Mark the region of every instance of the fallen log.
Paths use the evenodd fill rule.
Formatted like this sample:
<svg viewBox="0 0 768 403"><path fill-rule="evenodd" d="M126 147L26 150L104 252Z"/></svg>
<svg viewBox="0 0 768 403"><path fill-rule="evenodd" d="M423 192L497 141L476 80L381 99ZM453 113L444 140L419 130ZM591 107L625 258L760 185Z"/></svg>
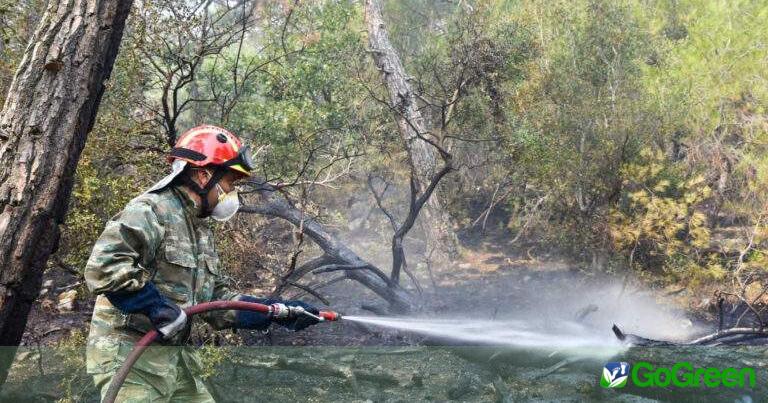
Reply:
<svg viewBox="0 0 768 403"><path fill-rule="evenodd" d="M689 379L698 380L700 386L686 387L671 385L660 387L639 387L630 383L620 392L667 401L685 402L714 401L758 401L763 397L768 396L768 386L764 372L765 362L765 355L768 351L768 345L764 342L758 345L745 344L744 341L768 337L768 331L751 328L734 328L723 330L685 342L676 342L650 339L622 332L618 326L614 325L612 330L618 339L630 346L626 351L616 357L611 361L624 361L634 365L639 362L649 363L653 368L672 368L679 363L689 363L692 368L716 368L722 370L729 368L755 368L755 385L750 387L748 381L744 387L704 387L704 375L682 368L671 375L682 380ZM728 345L719 342L726 339L730 339ZM646 375L650 372L644 369Z"/></svg>
<svg viewBox="0 0 768 403"><path fill-rule="evenodd" d="M617 339L630 346L656 347L663 346L670 346L681 345L678 343L676 343L658 340L654 340L631 334L627 334L622 331L615 323L612 327L612 330Z"/></svg>
<svg viewBox="0 0 768 403"><path fill-rule="evenodd" d="M626 344L633 346L649 347L664 346L678 346L711 345L715 343L722 346L721 340L728 339L728 345L738 345L742 342L764 338L768 338L768 331L763 329L753 328L733 328L721 330L711 334L703 336L687 342L675 342L659 340L654 340L631 334L625 334L615 323L612 328L614 334L618 339Z"/></svg>
<svg viewBox="0 0 768 403"><path fill-rule="evenodd" d="M752 339L757 338L768 338L768 331L752 328L730 328L732 329L721 330L715 333L701 337L690 342L687 344L698 345L708 344L725 338L731 338L735 336L741 336Z"/></svg>

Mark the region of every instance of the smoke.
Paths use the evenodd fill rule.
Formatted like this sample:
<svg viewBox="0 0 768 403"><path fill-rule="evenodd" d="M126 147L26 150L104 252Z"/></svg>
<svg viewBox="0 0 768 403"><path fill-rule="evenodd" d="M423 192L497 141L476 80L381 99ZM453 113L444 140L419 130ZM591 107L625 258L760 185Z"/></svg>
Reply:
<svg viewBox="0 0 768 403"><path fill-rule="evenodd" d="M611 328L615 323L625 332L652 339L679 341L691 339L705 330L695 326L678 307L631 281L625 286L625 280L575 271L565 263L531 262L531 266L495 264L500 268L488 272L466 264L456 267L432 267L438 280L438 290L433 289L423 266L419 265L424 245L421 228L417 225L406 239L406 250L411 268L425 289L424 295L427 315L413 318L388 318L350 317L376 326L439 337L453 334L454 338L477 344L516 344L522 346L544 347L600 345L611 346L617 344ZM366 190L348 192L343 208L347 228L338 234L347 245L369 261L384 269L392 265L389 241L392 230ZM363 302L353 296L377 298L361 289L360 284L340 284L328 289L336 300L349 298L351 306L358 307ZM386 195L387 202L391 207L404 200L402 192L391 188ZM404 285L409 286L409 279L403 278ZM325 200L324 205L332 205L331 200ZM494 256L507 256L501 251ZM346 313L360 312L353 308Z"/></svg>
<svg viewBox="0 0 768 403"><path fill-rule="evenodd" d="M586 285L573 290L564 289L564 297L560 300L553 301L555 305L576 307L581 306L591 306L597 309L585 316L584 323L598 329L604 329L608 332L614 323L627 333L632 333L643 337L662 340L679 341L690 339L704 331L687 318L685 312L661 297L656 296L649 290L637 289L629 287L623 290L622 284L617 281L598 285Z"/></svg>
<svg viewBox="0 0 768 403"><path fill-rule="evenodd" d="M497 286L501 288L494 297L492 287L487 287L494 304L487 309L497 309L495 317L500 320L522 320L543 331L558 333L559 329L583 326L583 331L601 339L616 340L611 328L615 323L625 332L652 339L678 341L690 339L704 331L692 323L681 309L657 296L650 290L623 285L622 281L614 279L600 280L568 272L544 271L534 280L524 281L528 276L510 276ZM502 294L503 290L511 288L516 280L520 282L520 277L524 277L514 293Z"/></svg>
<svg viewBox="0 0 768 403"><path fill-rule="evenodd" d="M447 340L450 344L471 345L491 345L534 350L567 351L572 355L599 357L609 357L626 348L616 338L611 329L615 322L623 331L648 338L663 340L688 340L700 332L681 310L654 297L650 290L625 289L619 281L597 284L577 279L575 275L559 276L553 272L536 281L528 280L526 286L514 293L503 293L512 290L503 283L483 289L483 293L471 294L471 288L466 289L463 294L457 290L448 299L442 298L451 307L448 311L435 314L397 317L345 316L345 320L354 321L378 328L421 335L437 340Z"/></svg>

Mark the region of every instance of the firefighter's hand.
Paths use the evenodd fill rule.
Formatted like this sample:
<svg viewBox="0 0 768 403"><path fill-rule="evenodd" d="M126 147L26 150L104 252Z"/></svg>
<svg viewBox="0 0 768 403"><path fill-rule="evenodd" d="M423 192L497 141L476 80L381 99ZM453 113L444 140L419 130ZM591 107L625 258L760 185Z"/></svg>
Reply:
<svg viewBox="0 0 768 403"><path fill-rule="evenodd" d="M134 291L127 291L107 292L105 295L111 303L125 314L140 313L146 315L150 320L154 327L160 332L164 339L170 339L186 326L187 317L183 310L163 296L152 282L147 282L142 288Z"/></svg>
<svg viewBox="0 0 768 403"><path fill-rule="evenodd" d="M294 331L299 331L320 322L316 319L308 315L299 314L294 317L290 317L283 319L274 319L275 322L285 327ZM316 316L319 315L319 309L305 302L297 300L289 300L282 302L287 306L300 306L306 311Z"/></svg>
<svg viewBox="0 0 768 403"><path fill-rule="evenodd" d="M153 325L158 331L162 335L163 339L168 340L185 328L187 321L187 316L185 312L172 302L166 300L164 304L158 304L150 309L148 316Z"/></svg>

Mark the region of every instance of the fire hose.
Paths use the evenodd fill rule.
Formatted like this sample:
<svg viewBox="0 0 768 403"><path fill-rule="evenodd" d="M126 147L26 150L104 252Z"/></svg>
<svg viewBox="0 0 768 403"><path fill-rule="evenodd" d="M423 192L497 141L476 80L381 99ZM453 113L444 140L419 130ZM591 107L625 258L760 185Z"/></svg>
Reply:
<svg viewBox="0 0 768 403"><path fill-rule="evenodd" d="M269 305L242 301L214 301L198 304L184 309L185 313L190 317L200 313L219 310L242 310L259 312L267 314L271 319L278 319L295 317L299 315L305 315L320 321L335 321L340 319L341 315L332 311L320 311L319 315L315 315L299 306L287 306L281 303ZM103 402L108 403L114 403L118 393L132 367L145 350L158 338L159 334L157 330L151 329L135 344L133 349L113 378L105 396Z"/></svg>

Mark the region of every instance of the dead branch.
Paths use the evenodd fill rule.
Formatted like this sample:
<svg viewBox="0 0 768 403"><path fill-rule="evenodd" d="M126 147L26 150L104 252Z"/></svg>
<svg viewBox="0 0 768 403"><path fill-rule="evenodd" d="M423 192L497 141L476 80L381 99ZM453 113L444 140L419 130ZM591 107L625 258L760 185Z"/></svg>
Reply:
<svg viewBox="0 0 768 403"><path fill-rule="evenodd" d="M567 357L555 364L545 369L536 375L533 379L537 380L545 378L550 375L556 372L562 368L573 363L584 360L584 357Z"/></svg>
<svg viewBox="0 0 768 403"><path fill-rule="evenodd" d="M765 328L765 323L764 323L760 314L756 309L743 295L744 294L739 294L721 291L717 291L717 295L725 295L732 296L736 298L747 307L748 311L753 313L760 326L759 328L761 329ZM740 315L736 322L735 327L739 326L741 321L745 315L746 311Z"/></svg>
<svg viewBox="0 0 768 403"><path fill-rule="evenodd" d="M311 288L316 291L320 289L331 285L344 280L347 279L346 275L341 275L327 281L316 284L311 284L307 286ZM305 291L296 295L295 298L300 298L309 293Z"/></svg>
<svg viewBox="0 0 768 403"><path fill-rule="evenodd" d="M136 50L142 61L147 64L154 78L149 84L160 91L159 107L150 109L157 111L159 123L166 129L166 143L173 146L177 135L177 124L180 117L193 104L215 101L215 98L200 98L193 94L185 95L185 88L196 81L198 71L207 57L220 54L228 47L244 40L245 34L250 28L250 19L255 8L252 3L244 2L240 4L242 11L239 15L233 15L237 7L228 7L208 1L204 1L191 8L181 7L172 2L160 3L161 9L157 14L149 15L141 14L136 17L144 29L135 30L135 42L141 44ZM236 76L240 53L238 47L236 67L232 71ZM160 18L159 24L154 18ZM237 77L234 84L237 88Z"/></svg>
<svg viewBox="0 0 768 403"><path fill-rule="evenodd" d="M288 284L292 286L300 289L313 296L322 302L326 305L330 305L330 302L325 298L321 295L319 293L317 290L315 290L308 286L294 282L288 282Z"/></svg>
<svg viewBox="0 0 768 403"><path fill-rule="evenodd" d="M682 346L707 345L721 339L737 336L753 337L768 338L768 331L761 329L744 327L740 328L736 327L718 331L714 333L686 342L681 343L650 339L635 335L624 333L618 326L614 324L612 330L615 335L619 340L632 345L639 346Z"/></svg>
<svg viewBox="0 0 768 403"><path fill-rule="evenodd" d="M256 213L285 219L297 227L303 228L303 232L317 244L324 252L323 256L313 259L312 265L304 267L306 264L296 270L318 268L323 265L332 264L339 264L354 267L366 266L367 270L345 270L345 276L364 285L389 302L393 309L408 311L415 306L414 296L398 285L384 280L381 275L381 270L367 262L332 235L318 222L312 218L305 215L293 205L272 186L264 182L262 178L253 178L246 184L261 200L256 204L242 206L240 211L246 213Z"/></svg>
<svg viewBox="0 0 768 403"><path fill-rule="evenodd" d="M277 285L271 295L273 297L279 296L287 285L290 283L290 280L296 270L296 266L299 254L302 252L301 246L304 240L303 233L300 228L297 242L293 252L291 256L289 266L285 273L281 277Z"/></svg>
<svg viewBox="0 0 768 403"><path fill-rule="evenodd" d="M768 337L768 331L762 329L750 328L739 328L735 327L717 332L691 341L684 344L693 345L703 345L719 339L740 335L751 336Z"/></svg>
<svg viewBox="0 0 768 403"><path fill-rule="evenodd" d="M368 175L367 184L372 194L377 205L382 212L388 219L393 230L397 230L397 224L395 219L391 212L383 206L383 198L387 191L389 187L389 182L384 181L385 187L380 193L376 191L373 181L374 175Z"/></svg>
<svg viewBox="0 0 768 403"><path fill-rule="evenodd" d="M436 173L431 179L429 184L420 195L416 182L417 180L412 172L410 183L411 184L409 210L408 215L401 225L396 230L392 240L393 264L392 271L389 278L394 282L399 282L400 270L405 266L405 254L403 248L403 239L412 228L416 219L427 201L431 196L441 179L452 170L451 159L450 155L443 155L445 163L441 170Z"/></svg>
<svg viewBox="0 0 768 403"><path fill-rule="evenodd" d="M326 273L343 270L353 270L366 269L370 268L366 265L355 265L333 264L329 264L324 266L323 266L312 271L313 274L319 274Z"/></svg>

